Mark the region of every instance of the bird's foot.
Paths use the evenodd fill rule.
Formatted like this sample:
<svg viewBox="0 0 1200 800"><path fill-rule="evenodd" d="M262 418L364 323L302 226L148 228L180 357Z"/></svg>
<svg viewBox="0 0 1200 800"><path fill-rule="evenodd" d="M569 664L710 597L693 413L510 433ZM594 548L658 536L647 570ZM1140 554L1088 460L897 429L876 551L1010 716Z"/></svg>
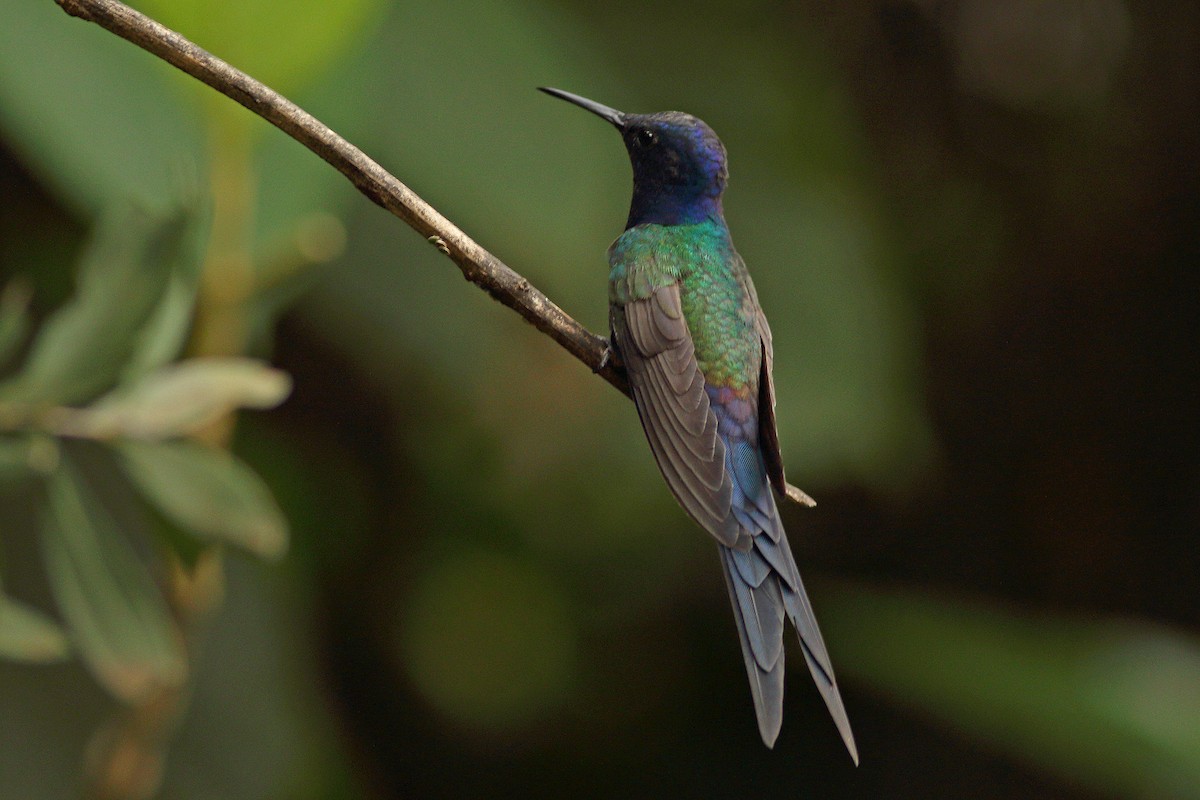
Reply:
<svg viewBox="0 0 1200 800"><path fill-rule="evenodd" d="M601 356L600 362L593 368L593 373L598 373L604 369L608 364L613 354L613 348L610 339L604 338L602 340L605 346Z"/></svg>

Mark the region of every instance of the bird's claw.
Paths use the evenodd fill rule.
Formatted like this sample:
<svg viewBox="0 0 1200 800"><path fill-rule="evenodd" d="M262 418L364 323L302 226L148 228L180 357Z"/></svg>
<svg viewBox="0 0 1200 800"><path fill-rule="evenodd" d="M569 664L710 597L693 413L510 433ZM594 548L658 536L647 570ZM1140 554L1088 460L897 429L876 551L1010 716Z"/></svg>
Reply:
<svg viewBox="0 0 1200 800"><path fill-rule="evenodd" d="M608 364L613 353L613 348L610 339L602 339L605 345L599 362L593 369L593 373L598 373L604 369Z"/></svg>

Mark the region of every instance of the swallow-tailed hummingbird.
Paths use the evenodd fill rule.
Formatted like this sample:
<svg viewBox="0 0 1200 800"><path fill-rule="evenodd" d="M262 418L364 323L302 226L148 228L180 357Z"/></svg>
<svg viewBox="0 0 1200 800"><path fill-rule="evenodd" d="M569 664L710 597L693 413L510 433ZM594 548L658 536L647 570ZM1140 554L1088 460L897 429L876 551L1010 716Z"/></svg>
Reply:
<svg viewBox="0 0 1200 800"><path fill-rule="evenodd" d="M722 199L728 176L726 150L712 129L698 118L679 112L629 114L559 89L541 90L585 109L610 122L620 132L633 167L633 195L625 230L608 249L611 343L626 367L632 394L650 447L669 488L686 513L717 540L762 738L771 748L781 728L784 678L784 618L789 618L798 633L804 659L855 763L857 750L826 648L784 531L773 490L783 495L787 490L775 421L771 333L744 262L735 250L724 218Z"/></svg>

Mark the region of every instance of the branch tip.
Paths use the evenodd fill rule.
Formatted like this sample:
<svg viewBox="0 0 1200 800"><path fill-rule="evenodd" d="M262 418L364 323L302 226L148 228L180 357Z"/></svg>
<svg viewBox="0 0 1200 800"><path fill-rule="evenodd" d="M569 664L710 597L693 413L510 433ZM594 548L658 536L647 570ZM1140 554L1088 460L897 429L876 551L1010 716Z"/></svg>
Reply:
<svg viewBox="0 0 1200 800"><path fill-rule="evenodd" d="M807 507L816 507L816 501L806 493L790 483L785 483L785 496L790 500L800 505Z"/></svg>

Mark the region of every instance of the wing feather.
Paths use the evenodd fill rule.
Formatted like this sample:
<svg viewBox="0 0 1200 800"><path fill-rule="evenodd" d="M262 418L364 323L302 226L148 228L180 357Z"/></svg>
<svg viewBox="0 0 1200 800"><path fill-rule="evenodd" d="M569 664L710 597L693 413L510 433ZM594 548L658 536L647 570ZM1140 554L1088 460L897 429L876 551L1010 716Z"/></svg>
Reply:
<svg viewBox="0 0 1200 800"><path fill-rule="evenodd" d="M756 316L756 328L759 334L763 353L760 370L759 393L759 439L768 478L773 488L781 495L785 495L787 487L774 409L776 403L773 382L773 346L771 332L764 313L759 307Z"/></svg>
<svg viewBox="0 0 1200 800"><path fill-rule="evenodd" d="M636 406L653 453L672 492L686 512L724 545L745 550L750 537L730 511L734 484L725 467L726 453L705 387L705 379L696 359L692 338L683 315L678 283L660 287L647 296L613 308L613 334L627 367Z"/></svg>
<svg viewBox="0 0 1200 800"><path fill-rule="evenodd" d="M711 414L702 417L682 404L655 407L652 411L659 423L673 434L668 438L680 456L686 456L689 452L698 462L696 474L710 490L718 490L724 478L724 471L714 457L716 446L723 444L715 434L717 423ZM669 397L669 387L660 374L650 372L645 375L648 386L655 396Z"/></svg>

